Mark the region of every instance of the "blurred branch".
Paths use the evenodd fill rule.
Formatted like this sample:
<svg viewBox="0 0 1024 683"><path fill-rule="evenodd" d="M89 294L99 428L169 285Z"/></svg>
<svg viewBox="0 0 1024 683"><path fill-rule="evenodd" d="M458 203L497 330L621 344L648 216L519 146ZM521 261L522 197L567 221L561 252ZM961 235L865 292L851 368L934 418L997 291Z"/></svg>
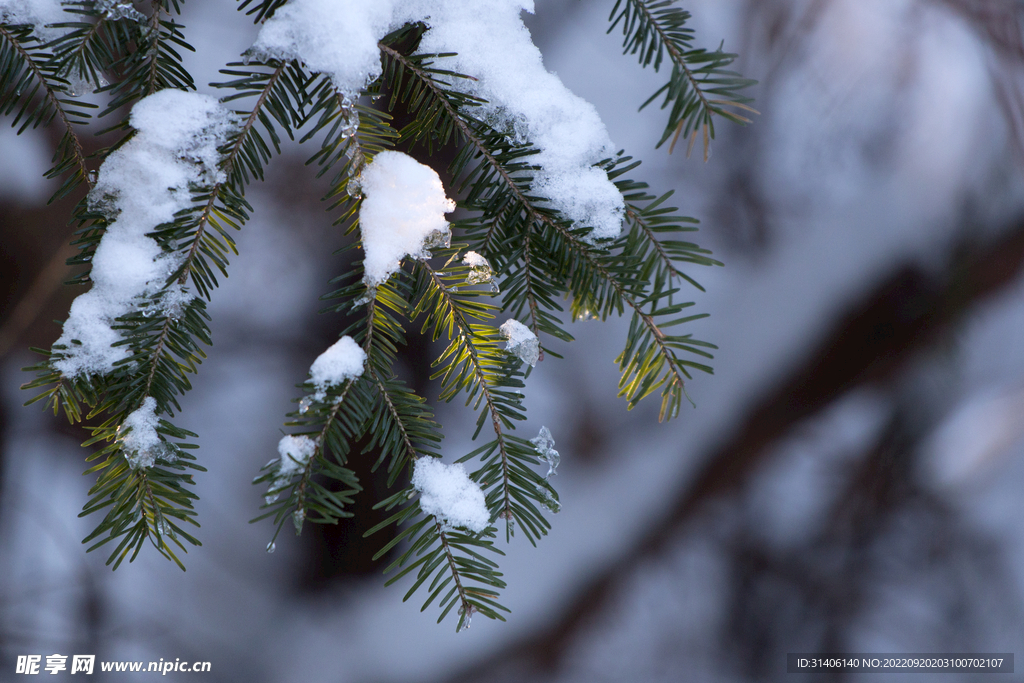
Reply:
<svg viewBox="0 0 1024 683"><path fill-rule="evenodd" d="M67 271L66 261L77 253L75 248L63 239L60 247L56 250L39 273L35 277L23 296L15 303L10 313L0 325L0 358L4 358L17 344L21 337L46 309L46 305L59 289Z"/></svg>
<svg viewBox="0 0 1024 683"><path fill-rule="evenodd" d="M579 630L604 608L621 579L642 562L661 552L709 501L740 490L771 453L770 446L786 435L795 424L825 409L848 391L864 384L885 383L895 378L910 360L954 328L978 303L1016 282L1024 268L1024 218L988 245L956 250L945 273L931 276L913 264L906 264L838 319L805 363L752 407L733 437L716 449L668 506L661 519L648 526L648 530L568 602L553 624L455 676L453 681L477 680L483 672L512 661L554 671Z"/></svg>

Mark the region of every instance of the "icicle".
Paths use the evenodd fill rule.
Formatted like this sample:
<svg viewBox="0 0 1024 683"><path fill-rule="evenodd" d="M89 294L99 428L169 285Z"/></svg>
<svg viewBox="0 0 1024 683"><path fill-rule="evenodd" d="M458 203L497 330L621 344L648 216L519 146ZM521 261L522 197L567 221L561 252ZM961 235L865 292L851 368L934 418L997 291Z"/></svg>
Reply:
<svg viewBox="0 0 1024 683"><path fill-rule="evenodd" d="M543 501L545 505L552 513L556 514L560 512L562 506L560 502L554 497L549 489L543 487Z"/></svg>
<svg viewBox="0 0 1024 683"><path fill-rule="evenodd" d="M361 184L358 177L352 177L348 182L346 186L346 192L352 199L358 198L362 196L361 189Z"/></svg>
<svg viewBox="0 0 1024 683"><path fill-rule="evenodd" d="M292 519L297 535L301 534L302 528L304 522L305 516L305 510L301 508L292 513Z"/></svg>
<svg viewBox="0 0 1024 683"><path fill-rule="evenodd" d="M555 442L549 430L546 426L542 426L537 437L530 440L541 459L548 463L550 469L544 478L549 478L556 474L556 470L560 461L560 457L557 450L554 449Z"/></svg>
<svg viewBox="0 0 1024 683"><path fill-rule="evenodd" d="M460 623L457 630L460 633L470 628L473 614L475 610L472 605L464 606L460 607L458 612L460 619Z"/></svg>

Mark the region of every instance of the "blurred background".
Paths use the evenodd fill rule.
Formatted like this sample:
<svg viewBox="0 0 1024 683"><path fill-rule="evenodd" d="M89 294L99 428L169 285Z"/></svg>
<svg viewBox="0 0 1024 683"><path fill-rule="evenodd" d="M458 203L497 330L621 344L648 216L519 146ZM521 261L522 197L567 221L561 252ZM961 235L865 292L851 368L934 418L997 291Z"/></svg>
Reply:
<svg viewBox="0 0 1024 683"><path fill-rule="evenodd" d="M249 195L256 214L239 235L240 252L211 307L215 344L184 403L180 425L199 433L205 475L197 476L203 547L190 552L185 574L151 552L113 573L79 543L96 521L76 518L86 498L84 431L24 403L28 346L50 346L76 292L66 289L70 204L45 205L55 185L43 180L57 132L0 133L0 680L12 679L17 654L94 653L99 660L211 660L207 681L468 682L759 681L785 678L786 652L1013 652L1024 653L1024 326L1024 4L1016 0L688 0L700 44L740 53L736 69L760 82L752 92L761 115L747 129L721 123L708 162L654 147L665 121L656 107L636 109L663 81L620 53L621 36L605 34L613 0L538 0L528 23L551 71L598 108L617 145L645 161L638 174L702 224L696 239L726 265L690 272L708 291L692 291L699 310L712 314L688 330L718 345L714 376L694 378L687 389L697 405L672 423L658 424L656 400L630 413L616 396L616 357L626 337L623 321L574 323L577 340L537 366L528 383L526 437L549 425L563 460L556 479L564 508L536 550L520 538L503 550L509 623L475 622L461 634L384 582L371 556L381 540L360 538L373 523L371 477L354 522L282 537L269 555L270 524L250 525L264 493L248 483L274 452L284 418L313 359L337 337L343 321L316 313L328 279L347 266L331 252L345 241L318 200L325 189L302 164L312 151L291 145ZM201 85L251 44L256 29L225 0L185 3L186 37L201 50L185 62ZM468 452L472 416L457 403L438 407L448 459ZM431 398L428 344L412 342L403 372ZM930 680L974 680L949 673Z"/></svg>

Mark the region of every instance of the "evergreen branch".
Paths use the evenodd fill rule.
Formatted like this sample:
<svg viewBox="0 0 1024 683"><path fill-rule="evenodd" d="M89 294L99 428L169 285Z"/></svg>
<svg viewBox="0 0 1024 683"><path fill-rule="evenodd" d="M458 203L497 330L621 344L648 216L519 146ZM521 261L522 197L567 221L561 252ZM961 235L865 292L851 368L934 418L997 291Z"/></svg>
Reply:
<svg viewBox="0 0 1024 683"><path fill-rule="evenodd" d="M121 53L134 39L137 33L137 20L146 18L134 8L115 17L110 11L100 12L94 0L79 0L66 3L63 11L93 20L61 22L53 27L63 29L61 35L46 46L52 51L55 65L55 72L67 78L70 84L75 77L96 88L106 88L107 84L104 74L113 73L116 64L127 55ZM84 94L71 92L74 96Z"/></svg>
<svg viewBox="0 0 1024 683"><path fill-rule="evenodd" d="M655 71L660 70L666 52L673 66L670 80L641 105L641 110L664 93L663 109L672 105L668 122L657 147L674 134L671 151L679 137L688 138L691 151L699 130L703 135L705 162L710 156L710 140L714 138L713 115L718 115L737 123L750 123L749 119L726 108L732 107L757 114L748 104L751 98L740 95L739 91L757 83L725 68L734 62L738 55L722 52L721 48L712 52L693 48L694 31L685 25L691 16L689 12L672 6L676 0L616 0L609 17L608 34L622 21L623 53L638 54L640 64L645 67L652 64Z"/></svg>
<svg viewBox="0 0 1024 683"><path fill-rule="evenodd" d="M302 427L299 436L312 435L313 452L304 461L296 460L301 467L297 473L284 466L284 459L291 456L282 452L281 459L269 462L254 481L255 485L270 483L263 508L269 510L250 521L255 522L273 516L276 529L267 551L272 551L278 535L287 519L291 517L297 536L301 533L304 522L337 524L340 519L353 516L345 508L353 503L353 496L362 490L354 471L346 467L349 445L363 434L369 417L366 407L368 396L349 396L363 390L363 383L353 379L330 391L323 401L315 402L305 399L289 425ZM314 475L321 475L342 485L342 490L332 490L316 481ZM276 502L284 491L288 492L281 502ZM329 450L332 456L331 461L326 457ZM316 514L308 518L309 512Z"/></svg>
<svg viewBox="0 0 1024 683"><path fill-rule="evenodd" d="M467 110L485 101L452 90L437 77L471 78L454 72L431 68L427 55L410 57L382 42L378 45L384 55L385 67L381 82L392 89L391 109L398 102L419 102L419 107L413 111L414 121L401 132L403 138L410 138L413 143L424 139L429 143L447 144L455 134L466 150L470 150L514 192L518 201L529 208L531 203L513 175L524 168L518 164L510 169L510 163L533 151L514 150L510 157L501 161L493 150L508 147L507 142L487 125L469 116ZM542 330L564 339L572 339L565 331L560 329L550 316L544 316L538 305L537 286L531 260L531 225L527 224L523 229L524 292L529 310L531 330L539 336ZM449 169L456 178L462 177L463 188L471 180L465 176L471 156L465 153L457 156ZM495 216L479 249L489 258L497 257L498 249L492 246L492 238L499 219ZM417 120L443 119L440 130L417 125ZM416 78L416 85L402 82L406 72ZM462 201L471 208L480 208L484 201L472 202ZM506 301L515 301L515 297L508 297Z"/></svg>
<svg viewBox="0 0 1024 683"><path fill-rule="evenodd" d="M685 380L691 378L686 366L712 373L711 367L696 362L680 360L674 353L674 347L709 358L713 357L701 348L717 348L711 344L691 339L689 335L667 337L654 318L677 315L682 309L694 305L690 303L669 305L660 309L656 307L660 291L640 300L624 282L621 271L617 274L584 242L570 230L556 221L546 223L559 232L561 236L586 263L614 292L615 296L592 298L594 287L574 288L575 297L573 308L577 317L586 317L589 306L595 303L603 318L616 308L621 315L623 303L634 311L626 347L617 359L621 374L619 395L627 398L629 409L660 386L664 386L659 421L677 417L685 389ZM706 313L670 321L666 326L679 324L706 317ZM591 279L585 276L573 278L573 283L582 284ZM646 312L643 307L649 304L652 310Z"/></svg>
<svg viewBox="0 0 1024 683"><path fill-rule="evenodd" d="M410 488L399 492L374 507L390 510L399 505L404 505L399 511L364 534L369 536L388 526L409 524L374 556L375 561L403 541L408 542L405 551L385 569L385 575L398 570L384 585L392 585L415 570L415 580L402 599L406 601L433 576L427 588L430 592L420 611L424 611L438 597L441 610L438 624L458 605L457 632L468 628L473 614L478 612L488 618L506 621L501 613L510 611L497 602L498 591L506 587L496 563L481 553L486 552L504 555L493 543L495 527L489 527L479 534L470 534L446 527L441 521L422 512L419 506L415 490Z"/></svg>
<svg viewBox="0 0 1024 683"><path fill-rule="evenodd" d="M194 80L182 64L182 57L175 47L195 52L194 47L189 44L180 30L183 26L172 18L162 19L164 12L169 13L170 3L153 0L151 14L145 24L141 25L135 22L126 22L126 27L135 45L135 49L126 54L113 64L112 68L120 72L120 77L108 90L111 96L108 106L100 113L100 117L130 105L139 100L162 89L195 90ZM123 120L111 129L127 127L127 121Z"/></svg>
<svg viewBox="0 0 1024 683"><path fill-rule="evenodd" d="M47 177L52 178L69 171L71 175L52 197L51 201L69 194L81 181L89 182L90 174L81 142L75 131L75 125L83 125L91 116L83 110L96 106L60 97L67 89L67 81L59 75L52 55L43 47L33 43L38 43L29 26L12 26L0 23L0 112L6 115L18 109L11 126L18 126L18 134L41 125L48 125L56 116L65 130L57 149L54 167L47 172ZM41 86L43 92L40 101L32 107Z"/></svg>
<svg viewBox="0 0 1024 683"><path fill-rule="evenodd" d="M154 57L149 60L148 75L146 82L145 95L149 95L157 91L159 80L158 60L155 56L161 45L160 18L164 8L161 0L151 0L152 12L149 19L149 35L153 40L153 44L146 48L154 53Z"/></svg>
<svg viewBox="0 0 1024 683"><path fill-rule="evenodd" d="M246 15L255 15L253 23L260 23L271 17L276 10L285 4L288 0L258 0L256 4L246 12ZM246 9L255 0L240 0L238 11Z"/></svg>
<svg viewBox="0 0 1024 683"><path fill-rule="evenodd" d="M465 269L455 269L455 274L439 273L423 260L415 265L420 275L417 291L420 296L413 317L422 312L426 314L422 331L430 329L433 341L445 330L450 344L433 365L445 365L431 377L442 377L440 399L450 402L462 389L468 393L467 405L474 402L474 410L484 405L477 422L477 435L488 417L494 430L500 461L500 499L488 506L492 514L506 520L508 534L515 515L511 499L509 452L504 428L514 429L513 420L524 420L519 394L503 390L499 387L517 388L524 386L518 373L508 365L507 356L499 347L501 340L494 327L472 323L470 319L481 320L492 319L494 307L454 296L453 291L465 278ZM470 290L464 297L475 297L480 293Z"/></svg>
<svg viewBox="0 0 1024 683"><path fill-rule="evenodd" d="M615 160L615 167L609 171L609 175L622 193L626 204L625 215L629 230L625 240L620 240L622 251L633 255L642 266L644 277L653 283L655 290L673 292L676 279L684 280L699 290L704 291L703 287L695 280L677 267L676 263L683 262L704 266L721 266L722 263L710 257L711 252L693 243L674 240L659 241L658 235L668 235L684 232L694 232L699 221L693 218L674 214L677 208L662 206L675 192L670 191L659 197L648 194L648 183L619 178L641 164L630 157L621 156Z"/></svg>
<svg viewBox="0 0 1024 683"><path fill-rule="evenodd" d="M181 539L197 546L202 544L178 524L185 522L198 527L192 502L198 498L183 486L194 484L191 475L182 473L186 468L205 471L187 451L198 447L193 444L167 441L168 437L179 439L196 436L161 419L157 428L161 443L147 454L154 463L150 466L137 467L131 464L125 451L126 438L132 432L123 428L119 415L91 429L93 436L84 445L107 441L107 446L89 457L87 461L102 459L100 463L87 470L86 474L99 472L100 476L89 492L90 497L79 516L85 516L109 507L109 511L93 532L84 539L83 543L95 542L86 550L91 551L120 538L120 542L108 557L107 564L116 569L131 552L129 560L133 562L147 539L162 555L175 562L183 571L185 567L167 542L172 542L183 551L188 552Z"/></svg>
<svg viewBox="0 0 1024 683"><path fill-rule="evenodd" d="M643 209L631 204L631 220L640 232L616 243L622 254L606 257L615 266L615 273L595 255L601 252L582 239L582 231L571 228L552 211L540 207L528 188L532 168L521 162L533 152L528 146L510 149L505 139L466 113L480 103L450 90L440 77L456 78L460 75L430 67L423 56L411 58L381 42L385 65L381 81L393 91L391 106L400 101L415 102L414 120L431 119L439 121L434 128L408 126L401 134L416 141L434 134L442 145L455 134L464 145L449 169L464 187L471 185L470 195L459 204L481 212L476 225L486 224L485 246L493 240L512 255L497 256L502 250L483 248L486 256L494 255L499 266L508 268L521 259L524 267L515 269L503 283L506 287L505 307L516 313L528 306L532 328L567 338L554 317L539 309L538 301L543 301L548 310L560 310L552 295L571 290L576 297L574 311L584 315L598 279L614 289L616 298L603 297L609 306L596 305L607 316L615 305L621 314L624 305L634 310L644 329L645 344L626 346L643 354L624 353L619 359L623 376L620 391L630 399L630 407L652 390L651 373L665 370L665 376L652 387L668 381L663 397L662 418L677 414L688 366L708 371L708 366L678 359L672 350L673 346L704 356L706 344L684 337L666 337L644 306L671 316L677 308L656 309L658 296L648 302L648 277L655 268L655 293L673 293L671 278L677 275L697 284L675 267L669 253L703 265L717 263L703 256L707 252L687 243L660 244L653 233L679 230L678 221L658 212L660 201L638 191L646 185L624 180L616 183L632 202L645 201L653 202ZM534 230L544 247L542 267L534 269ZM573 276L562 264L585 259ZM634 166L610 170L609 176L614 179ZM474 234L473 220L455 223ZM472 157L483 161L474 170L467 170ZM655 358L647 358L648 343L657 352ZM653 250L660 263L643 258ZM402 81L407 75L417 80L417 86ZM497 213L490 208L495 205L502 207ZM630 160L619 158L616 165Z"/></svg>

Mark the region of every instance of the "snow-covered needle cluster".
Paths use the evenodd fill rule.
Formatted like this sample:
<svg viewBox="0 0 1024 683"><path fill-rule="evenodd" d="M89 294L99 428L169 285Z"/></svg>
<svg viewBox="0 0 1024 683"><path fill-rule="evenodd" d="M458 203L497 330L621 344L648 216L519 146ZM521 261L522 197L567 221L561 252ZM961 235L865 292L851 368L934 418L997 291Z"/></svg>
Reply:
<svg viewBox="0 0 1024 683"><path fill-rule="evenodd" d="M191 188L214 185L223 178L218 150L235 128L235 115L209 96L169 89L152 94L134 105L128 123L137 133L122 146L108 155L99 170L98 178L87 199L91 209L105 215L110 221L93 255L90 276L92 288L74 301L57 344L66 348L53 366L67 376L110 373L115 364L128 358L131 352L115 329L117 319L147 303L147 297L161 293L155 305L162 312L173 315L193 298L185 287L177 283L165 286L182 263L183 253L166 250L149 235L160 225L173 222L176 214L192 206Z"/></svg>
<svg viewBox="0 0 1024 683"><path fill-rule="evenodd" d="M339 523L363 489L349 459L368 458L393 492L375 504L390 516L372 531L388 533L378 557L394 552L389 583L411 574L414 587L431 586L424 608L436 601L443 617L454 612L461 630L474 614L503 620L497 528L537 543L562 505L551 482L560 458L547 427L531 440L517 436L527 378L552 344L573 341L566 326L577 317L631 316L629 332L620 357L620 393L630 405L658 392L663 419L678 414L691 370L708 371L711 345L668 329L703 317L683 314L684 265L715 265L707 251L678 236L694 224L625 175L639 163L616 150L596 110L546 70L522 18L533 0L239 0L238 8L260 25L254 44L223 70L222 100L198 93L180 58L189 36L177 21L180 0L133 3L116 0L80 0L63 9L58 0L0 0L0 111L12 113L19 129L51 123L62 128L51 176L64 179L55 199L77 195L79 285L90 285L74 302L57 340L26 386L75 422L103 415L91 428L97 479L84 512L105 515L87 541L112 548L108 563L132 561L147 543L183 567L178 553L200 542L184 530L195 521L193 434L171 422L212 340L206 307L236 248L231 234L249 219L246 185L262 177L285 135L316 146L309 162L329 179L330 211L350 241L339 259L329 311L341 314L337 341L313 360L277 454L253 481L267 489L259 518L275 523L268 553L289 519L300 534L306 522ZM673 65L670 122L688 135L698 125L712 137L711 116L745 99L730 90L726 55L689 50L682 15L659 0L617 0L611 19L624 26L626 52L658 44ZM429 403L396 376L395 366L408 334L420 333L439 344L433 377L440 401L458 399L476 414L478 447L470 453L447 453ZM93 159L84 152L81 127L93 114L77 93L96 91L107 100L100 116L123 115L111 128L124 136ZM432 169L443 147L449 165Z"/></svg>

